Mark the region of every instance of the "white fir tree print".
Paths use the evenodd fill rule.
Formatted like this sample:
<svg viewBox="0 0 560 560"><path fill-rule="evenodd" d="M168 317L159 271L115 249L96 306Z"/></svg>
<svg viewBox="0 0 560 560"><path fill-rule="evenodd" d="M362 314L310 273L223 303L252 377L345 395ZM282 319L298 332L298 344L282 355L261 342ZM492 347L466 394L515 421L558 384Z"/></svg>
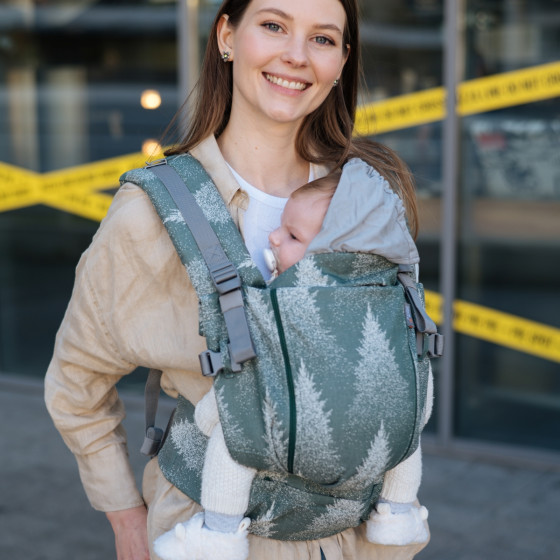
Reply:
<svg viewBox="0 0 560 560"><path fill-rule="evenodd" d="M317 534L331 534L343 531L347 528L359 524L360 517L364 514L367 505L362 502L356 500L336 499L333 504L327 506L325 513L316 518L301 531L294 536L299 540L315 539Z"/></svg>
<svg viewBox="0 0 560 560"><path fill-rule="evenodd" d="M314 286L321 286L325 287L329 285L329 281L328 277L322 274L320 269L317 266L313 258L303 258L296 266L296 279L295 286L301 287Z"/></svg>
<svg viewBox="0 0 560 560"><path fill-rule="evenodd" d="M272 307L263 296L262 290L256 289L248 289L246 293L246 309L251 335L258 358L258 368L266 378L270 388L274 395L283 390L279 383L283 384L284 374L284 365L282 357L282 350L277 328L276 321Z"/></svg>
<svg viewBox="0 0 560 560"><path fill-rule="evenodd" d="M208 268L205 262L202 258L193 258L186 268L191 282L200 298L200 296L213 293L215 289L209 273Z"/></svg>
<svg viewBox="0 0 560 560"><path fill-rule="evenodd" d="M359 278L371 274L372 270L372 255L368 253L356 253L352 262L352 268L349 274L349 278ZM378 285L386 285L382 283Z"/></svg>
<svg viewBox="0 0 560 560"><path fill-rule="evenodd" d="M223 224L228 222L231 218L225 206L221 197L213 183L211 181L207 181L200 186L193 194L197 203L203 210L205 215L209 222L216 224Z"/></svg>
<svg viewBox="0 0 560 560"><path fill-rule="evenodd" d="M185 460L185 464L189 466L190 469L198 472L202 472L204 461L204 451L206 447L200 443L206 439L199 429L195 422L191 422L186 418L178 422L173 424L170 430L170 438L175 448L181 457Z"/></svg>
<svg viewBox="0 0 560 560"><path fill-rule="evenodd" d="M317 300L317 293L311 288L287 288L277 290L278 299L280 304L285 333L292 352L299 356L303 356L312 363L321 364L328 364L332 367L336 367L336 361L344 352L338 347L336 338L330 330L330 326L336 328L336 324L329 324L323 320Z"/></svg>
<svg viewBox="0 0 560 560"><path fill-rule="evenodd" d="M360 359L354 371L355 379L355 396L353 404L349 411L350 415L357 418L363 418L363 414L359 412L364 407L370 407L381 395L388 415L394 417L399 414L402 395L406 392L407 384L401 375L395 357L394 349L390 345L390 340L371 311L369 304L363 323L362 337L358 352Z"/></svg>
<svg viewBox="0 0 560 560"><path fill-rule="evenodd" d="M350 493L354 492L358 493L365 487L373 482L376 483L381 482L383 476L386 471L390 457L390 450L383 422L379 430L371 444L366 457L362 463L358 468L356 474L343 483L337 486L337 491L343 493Z"/></svg>
<svg viewBox="0 0 560 560"><path fill-rule="evenodd" d="M319 482L327 483L335 480L341 474L340 459L333 438L333 431L329 421L333 410L326 410L325 403L315 385L302 360L295 383L295 397L297 417L297 426L294 470L296 474L309 477Z"/></svg>
<svg viewBox="0 0 560 560"><path fill-rule="evenodd" d="M170 210L167 216L163 221L164 226L165 225L169 223L184 223L184 219L179 209L174 208Z"/></svg>
<svg viewBox="0 0 560 560"><path fill-rule="evenodd" d="M255 326L254 330L256 331L254 334L255 338L259 336L259 331L262 329L264 333L276 332L276 322L272 308L266 302L261 291L257 289L247 290L246 297L247 303L246 307L249 319ZM281 351L281 349L278 344L278 348L274 348L272 352Z"/></svg>
<svg viewBox="0 0 560 560"><path fill-rule="evenodd" d="M254 261L250 258L245 258L245 259L241 261L238 265L239 270L240 269L243 268L252 269L255 265Z"/></svg>
<svg viewBox="0 0 560 560"><path fill-rule="evenodd" d="M272 402L267 391L263 404L263 411L265 426L265 432L264 436L266 447L266 453L270 468L275 467L283 471L287 468L288 446L288 442L284 436L284 428L277 415L276 404Z"/></svg>
<svg viewBox="0 0 560 560"><path fill-rule="evenodd" d="M230 414L226 400L224 398L224 388L223 386L218 389L215 388L215 394L220 416L221 423L223 428L227 428L228 439L232 438L241 443L243 433L239 425L235 422L234 417Z"/></svg>
<svg viewBox="0 0 560 560"><path fill-rule="evenodd" d="M264 515L256 518L251 521L250 532L261 537L269 538L274 536L274 529L276 524L273 522L274 516L274 511L276 507L276 503L274 500L271 505Z"/></svg>

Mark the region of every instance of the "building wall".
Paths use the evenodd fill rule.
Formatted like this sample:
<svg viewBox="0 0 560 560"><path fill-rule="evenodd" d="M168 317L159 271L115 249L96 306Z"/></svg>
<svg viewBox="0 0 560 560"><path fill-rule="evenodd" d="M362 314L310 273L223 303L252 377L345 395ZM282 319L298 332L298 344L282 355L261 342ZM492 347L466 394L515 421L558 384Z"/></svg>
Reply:
<svg viewBox="0 0 560 560"><path fill-rule="evenodd" d="M464 0L458 44L460 81L458 138L460 155L455 184L445 186L442 177L444 84L443 57L449 48L443 31L445 0L362 0L362 32L366 88L362 90L358 130L396 149L409 164L417 180L421 226L418 242L422 259L421 270L431 313L441 322L442 239L456 235L454 360L446 372L435 364L437 386L446 375L452 379L452 394L438 394L440 404L428 428L436 442L446 426L452 435L442 445L449 450L462 442L508 451L511 461L529 451L560 453L560 154L560 5L557 0ZM0 372L25 376L42 376L48 365L56 331L71 293L74 267L89 243L117 185L119 173L157 153L167 127L192 83L217 2L197 2L101 0L39 2L12 0L0 6ZM442 231L442 200L447 189L456 189L457 199L452 231Z"/></svg>

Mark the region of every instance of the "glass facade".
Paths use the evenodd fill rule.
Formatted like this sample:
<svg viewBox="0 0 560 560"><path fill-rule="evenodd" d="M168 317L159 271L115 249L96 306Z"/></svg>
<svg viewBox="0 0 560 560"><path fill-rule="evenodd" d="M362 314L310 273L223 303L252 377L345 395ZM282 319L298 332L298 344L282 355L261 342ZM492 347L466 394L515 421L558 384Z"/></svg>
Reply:
<svg viewBox="0 0 560 560"><path fill-rule="evenodd" d="M75 265L99 224L93 220L21 197L21 204L5 203L17 182L43 174L142 151L151 156L192 82L218 1L104 0L51 1L13 0L1 4L0 10L0 373L40 377L48 365L56 332L71 292ZM452 373L455 389L451 406L454 445L464 440L560 453L560 292L560 151L557 146L560 128L559 69L548 78L550 92L517 102L513 85L500 106L471 112L460 119L460 166L457 172L458 201L455 228L457 236L456 298L481 310L469 319L482 325L488 312L503 312L502 321L530 320L517 325L518 337L542 337L548 331L557 353L532 353L530 344L522 350L496 336L481 336L475 327L467 335L457 326L455 361ZM365 85L359 99L362 104L382 104L387 100L434 91L443 86L445 0L361 0ZM560 61L560 2L556 0L463 0L465 34L457 37L462 77L467 82L542 67ZM421 226L419 240L422 280L430 292L441 293L440 247L443 236L441 211L444 188L442 177L442 118L430 118L420 124L402 122L374 136L399 152L410 166L417 180ZM100 192L110 195L119 181L114 176ZM428 429L438 435L441 419L436 413ZM442 375L436 362L436 381Z"/></svg>
<svg viewBox="0 0 560 560"><path fill-rule="evenodd" d="M438 0L426 1L400 0L395 2L362 2L363 23L361 31L366 88L362 95L364 103L379 101L442 86L443 78L443 2ZM441 194L442 190L441 147L442 122L430 122L418 126L395 129L372 137L397 151L410 167L414 175L417 187L421 230L418 242L421 259L421 278L426 288L437 291L439 287L439 255ZM436 406L427 429L435 432L437 421L438 411ZM435 379L438 378L440 364L437 360L433 363Z"/></svg>
<svg viewBox="0 0 560 560"><path fill-rule="evenodd" d="M462 159L460 191L458 297L559 329L560 291L560 151L558 147L560 128L560 101L556 97L549 99L470 116L462 120ZM456 434L465 437L560 450L560 367L559 363L462 335L458 339L456 414ZM560 53L560 2L552 0L510 1L467 1L466 58L466 80L547 64L558 60Z"/></svg>
<svg viewBox="0 0 560 560"><path fill-rule="evenodd" d="M132 2L123 0L34 2L29 0L17 0L0 5L0 161L21 169L44 173L143 150L151 151L150 142L159 138L178 107L176 28L176 2ZM80 255L87 247L98 225L93 221L41 205L25 206L0 213L0 371L19 374L43 375L50 359L55 333L71 293L74 270ZM106 187L118 186L117 176ZM4 173L4 185L11 178ZM151 105L146 92L152 91Z"/></svg>

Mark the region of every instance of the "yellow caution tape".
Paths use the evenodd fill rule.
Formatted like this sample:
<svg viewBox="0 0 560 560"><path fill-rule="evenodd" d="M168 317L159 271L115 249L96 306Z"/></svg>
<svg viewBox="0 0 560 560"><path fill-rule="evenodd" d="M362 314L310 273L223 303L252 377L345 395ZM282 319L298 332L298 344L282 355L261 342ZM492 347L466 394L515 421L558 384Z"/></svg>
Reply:
<svg viewBox="0 0 560 560"><path fill-rule="evenodd" d="M358 108L355 121L355 130L358 135L367 136L419 125L441 120L445 117L445 89L440 87L411 94L394 97L390 99L366 105Z"/></svg>
<svg viewBox="0 0 560 560"><path fill-rule="evenodd" d="M455 331L542 358L560 363L560 329L522 318L466 301L456 300L453 306L453 327ZM437 323L441 324L443 299L441 295L434 292L426 291L426 309L428 313Z"/></svg>
<svg viewBox="0 0 560 560"><path fill-rule="evenodd" d="M0 162L0 212L42 203L95 220L101 220L108 205L108 195L102 195L94 191L117 186L119 176L125 171L143 165L143 154L131 154L41 175ZM457 110L459 114L466 115L554 97L560 95L560 61L531 68L473 80L462 83L458 89L458 101ZM401 96L363 106L358 109L356 117L356 130L358 134L367 135L405 128L443 119L445 115L445 88L434 88L428 90Z"/></svg>
<svg viewBox="0 0 560 560"><path fill-rule="evenodd" d="M101 221L106 215L113 198L111 195L99 193L91 193L69 192L56 198L51 198L47 203L52 206L64 211L75 214L94 221Z"/></svg>
<svg viewBox="0 0 560 560"><path fill-rule="evenodd" d="M34 173L0 162L0 212L38 204L44 204L97 221L103 220L112 199L111 195L100 193L96 191L118 186L118 180L121 174L130 169L143 166L145 158L140 152L43 174ZM155 159L161 155L157 154L150 159Z"/></svg>
<svg viewBox="0 0 560 560"><path fill-rule="evenodd" d="M118 186L118 177L126 171L144 165L144 155L136 153L44 174L39 174L0 162L0 213L38 204L45 204L98 222L104 217L113 197L99 191ZM531 68L463 82L457 89L457 113L464 116L560 96L560 61ZM560 329L524 319L475 304L459 300L454 303L454 329L459 332L560 363ZM369 104L358 108L356 119L356 134L371 135L442 120L445 116L445 89L440 87ZM442 297L438 293L426 291L426 304L429 315L438 323L442 323ZM157 154L149 159L155 159L162 156Z"/></svg>
<svg viewBox="0 0 560 560"><path fill-rule="evenodd" d="M44 192L56 195L65 193L76 189L89 191L109 188L118 185L118 180L121 174L130 169L144 166L146 157L140 153L135 153L95 162L44 174L42 187Z"/></svg>
<svg viewBox="0 0 560 560"><path fill-rule="evenodd" d="M555 97L560 95L560 62L556 62L527 69L487 77L465 82L458 86L458 113L464 116L527 103L534 102Z"/></svg>
<svg viewBox="0 0 560 560"><path fill-rule="evenodd" d="M0 212L6 211L37 204L41 202L40 189L40 175L6 164L0 162Z"/></svg>
<svg viewBox="0 0 560 560"><path fill-rule="evenodd" d="M458 87L457 113L463 116L553 98L560 95L560 61L539 66L463 82ZM366 136L438 121L446 117L445 102L446 93L444 88L439 87L364 105L357 110L355 126L356 134Z"/></svg>
<svg viewBox="0 0 560 560"><path fill-rule="evenodd" d="M443 297L436 292L425 290L425 306L427 314L438 324L441 325L443 322Z"/></svg>

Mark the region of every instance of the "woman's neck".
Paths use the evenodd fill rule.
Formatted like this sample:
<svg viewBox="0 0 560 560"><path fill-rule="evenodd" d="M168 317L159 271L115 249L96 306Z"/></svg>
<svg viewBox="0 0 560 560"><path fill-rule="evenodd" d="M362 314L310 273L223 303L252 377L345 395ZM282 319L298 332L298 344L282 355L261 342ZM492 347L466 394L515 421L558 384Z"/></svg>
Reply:
<svg viewBox="0 0 560 560"><path fill-rule="evenodd" d="M217 141L224 158L244 179L257 188L271 195L282 197L288 197L295 190L308 181L309 175L309 163L300 157L295 150L295 140L297 131L279 128L271 131L268 127L266 131L257 130L253 129L249 131L244 127L236 127L230 122Z"/></svg>

